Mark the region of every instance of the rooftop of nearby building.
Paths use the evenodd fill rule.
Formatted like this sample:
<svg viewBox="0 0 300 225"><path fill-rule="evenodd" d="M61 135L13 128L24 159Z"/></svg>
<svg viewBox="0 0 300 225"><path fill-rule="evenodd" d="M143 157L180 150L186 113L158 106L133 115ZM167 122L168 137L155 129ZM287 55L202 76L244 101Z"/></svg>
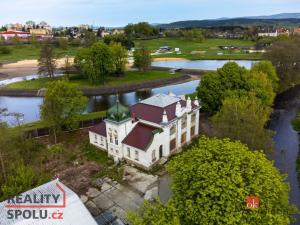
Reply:
<svg viewBox="0 0 300 225"><path fill-rule="evenodd" d="M123 141L122 143L144 151L147 150L148 147L151 143L156 132L160 132L160 128L155 127L141 123L138 123L133 129L127 136Z"/></svg>
<svg viewBox="0 0 300 225"><path fill-rule="evenodd" d="M173 96L164 94L158 94L151 97L140 102L141 103L145 104L159 107L164 108L181 100L179 99L181 98Z"/></svg>
<svg viewBox="0 0 300 225"><path fill-rule="evenodd" d="M63 212L63 220L59 220L59 224L64 225L70 225L68 224L77 225L97 225L97 224L76 193L75 193L62 183L57 180L53 180L45 184L23 193L22 192L22 196L29 196L34 198L34 195L38 196L49 194L60 195L57 205L62 205L63 201L63 191L65 192L66 200L66 208L46 208L49 213L53 211L57 212L58 211ZM18 219L7 219L7 210L10 210L6 206L8 201L0 202L0 224L11 225L36 225L41 224L45 225L56 224L53 220L49 219L23 219L23 217L18 217ZM54 200L49 202L54 205ZM58 188L57 183L62 189L62 190ZM18 210L23 210L21 206ZM15 205L20 205L16 203Z"/></svg>
<svg viewBox="0 0 300 225"><path fill-rule="evenodd" d="M98 134L104 137L108 136L107 135L106 130L106 124L103 120L101 123L90 128L89 131L90 131L94 133Z"/></svg>

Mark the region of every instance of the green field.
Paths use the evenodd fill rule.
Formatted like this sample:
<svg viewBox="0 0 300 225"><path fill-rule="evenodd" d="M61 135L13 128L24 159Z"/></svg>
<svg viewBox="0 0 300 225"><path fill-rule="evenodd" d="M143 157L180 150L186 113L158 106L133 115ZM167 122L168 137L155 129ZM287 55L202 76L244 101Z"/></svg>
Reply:
<svg viewBox="0 0 300 225"><path fill-rule="evenodd" d="M138 83L143 83L141 82L174 77L181 76L183 75L179 73L171 74L167 71L151 71L143 72L131 71L127 71L123 77L111 77L107 79L105 85L92 85L87 78L83 78L79 75L72 75L69 79L71 83L76 85L79 88L85 88L106 86L115 86L127 84ZM25 89L34 90L43 88L48 86L49 83L53 81L61 78L43 78L27 81L23 81L11 84L6 87L16 89Z"/></svg>
<svg viewBox="0 0 300 225"><path fill-rule="evenodd" d="M11 54L0 54L0 62L13 62L23 60L38 59L38 58L40 54L41 47L39 46L35 46L31 44L27 45L7 46L11 50ZM77 50L80 47L68 46L69 47L65 50L61 49L62 48L55 47L55 53L57 58L60 58L66 56L66 55L73 56L75 55Z"/></svg>
<svg viewBox="0 0 300 225"><path fill-rule="evenodd" d="M143 45L150 49L153 53L157 50L162 46L169 46L173 48L180 48L182 54L163 54L152 56L156 58L167 57L180 57L189 59L193 60L200 59L260 59L262 54L249 54L242 52L235 52L227 50L222 50L217 46L232 46L247 47L254 46L256 42L242 40L230 39L206 39L201 43L192 41L188 41L184 39L180 38L159 38L161 39L144 40L140 40L135 42L137 48ZM218 53L223 53L223 55L218 55Z"/></svg>

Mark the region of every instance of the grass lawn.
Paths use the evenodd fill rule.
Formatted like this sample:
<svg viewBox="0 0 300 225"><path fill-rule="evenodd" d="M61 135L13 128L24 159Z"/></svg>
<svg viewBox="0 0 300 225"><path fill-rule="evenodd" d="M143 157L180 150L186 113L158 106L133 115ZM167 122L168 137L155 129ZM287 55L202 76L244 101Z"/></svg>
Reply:
<svg viewBox="0 0 300 225"><path fill-rule="evenodd" d="M8 46L7 48L11 49L11 54L0 54L0 62L13 62L23 60L39 59L38 58L40 54L41 47L39 46L35 46L30 44L28 45ZM59 58L63 57L66 55L73 56L77 53L76 52L79 47L69 46L66 50L60 49L62 48L55 47L55 53L58 59Z"/></svg>
<svg viewBox="0 0 300 225"><path fill-rule="evenodd" d="M140 40L135 42L136 47L140 47L142 44L149 48L153 53L162 46L169 46L173 48L180 48L182 55L172 54L164 54L152 56L156 58L167 57L180 57L189 59L193 60L200 59L260 59L262 54L249 54L241 52L233 52L221 50L218 46L233 45L233 46L246 47L254 46L256 42L242 40L230 39L206 39L201 43L190 41L186 41L185 39L177 38L159 38L161 39L145 40ZM222 51L223 55L217 55L217 53L221 53ZM195 54L191 54L194 50Z"/></svg>
<svg viewBox="0 0 300 225"><path fill-rule="evenodd" d="M70 82L74 84L80 88L85 88L106 86L115 86L127 84L138 83L154 80L175 77L183 75L179 73L171 74L167 71L153 71L141 72L133 71L129 71L122 77L110 77L104 85L98 84L100 85L91 85L88 79L83 78L78 75L74 75L70 77ZM8 88L19 89L40 89L44 87L47 87L49 83L53 81L62 78L41 78L37 79L28 81L23 81L11 84L7 86Z"/></svg>

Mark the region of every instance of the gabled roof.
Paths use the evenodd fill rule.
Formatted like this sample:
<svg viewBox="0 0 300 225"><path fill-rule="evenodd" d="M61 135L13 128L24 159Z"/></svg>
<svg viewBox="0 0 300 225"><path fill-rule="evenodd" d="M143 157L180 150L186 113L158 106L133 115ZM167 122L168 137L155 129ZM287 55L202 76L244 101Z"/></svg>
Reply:
<svg viewBox="0 0 300 225"><path fill-rule="evenodd" d="M174 103L165 107L164 108L151 105L145 104L142 102L134 105L130 107L131 115L134 118L142 119L153 123L159 124L162 122L162 118L165 110L168 118L168 121L174 120L176 117L176 106L177 102ZM179 100L182 107L186 107L186 101L182 100ZM192 104L192 109L198 108L197 107L193 102Z"/></svg>
<svg viewBox="0 0 300 225"><path fill-rule="evenodd" d="M62 183L57 180L53 180L45 184L23 193L22 194L23 198L28 195L33 199L35 195L40 198L41 194L48 195L50 194L59 195L58 203L54 203L54 200L49 202L51 204L60 205L64 202L63 197L64 196L63 191L65 192L65 208L44 208L48 211L49 215L53 212L57 212L58 211L63 213L63 219L56 221L49 219L35 219L33 218L25 219L22 217L11 219L7 219L7 212L10 208L5 207L9 203L6 201L0 203L0 224L11 225L52 225L56 224L65 225L97 225L96 221L93 218L76 193L75 193ZM10 205L18 205L21 207L18 203L10 203ZM17 208L22 211L27 209L25 208ZM33 210L33 207L28 209ZM38 211L42 208L37 208ZM44 202L43 206L46 206ZM39 212L35 213L39 215ZM56 185L58 184L60 188ZM62 190L59 189L62 188Z"/></svg>
<svg viewBox="0 0 300 225"><path fill-rule="evenodd" d="M103 120L101 123L90 128L89 131L90 131L94 133L98 134L105 137L107 136L106 129L106 124Z"/></svg>
<svg viewBox="0 0 300 225"><path fill-rule="evenodd" d="M142 123L138 123L133 129L126 137L122 142L122 143L133 147L141 150L146 151L149 146L152 142L154 136L156 132L160 132L160 128L158 128L148 125Z"/></svg>
<svg viewBox="0 0 300 225"><path fill-rule="evenodd" d="M140 102L144 104L160 107L163 108L170 105L175 103L179 101L180 99L180 98L164 94L158 94L142 101Z"/></svg>
<svg viewBox="0 0 300 225"><path fill-rule="evenodd" d="M29 34L27 35L31 34L29 32L17 31L2 31L4 32L0 32L0 34L4 35L13 34L17 35L18 34Z"/></svg>

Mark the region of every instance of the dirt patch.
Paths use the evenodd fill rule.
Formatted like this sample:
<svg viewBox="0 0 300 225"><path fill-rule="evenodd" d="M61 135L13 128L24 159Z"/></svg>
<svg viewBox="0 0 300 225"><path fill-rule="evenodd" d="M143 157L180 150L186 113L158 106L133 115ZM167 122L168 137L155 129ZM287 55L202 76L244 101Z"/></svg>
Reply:
<svg viewBox="0 0 300 225"><path fill-rule="evenodd" d="M91 177L101 170L100 166L93 162L89 162L85 164L77 167L70 167L58 173L57 176L60 180L74 191L79 194L83 194L86 193L91 185L92 180Z"/></svg>

